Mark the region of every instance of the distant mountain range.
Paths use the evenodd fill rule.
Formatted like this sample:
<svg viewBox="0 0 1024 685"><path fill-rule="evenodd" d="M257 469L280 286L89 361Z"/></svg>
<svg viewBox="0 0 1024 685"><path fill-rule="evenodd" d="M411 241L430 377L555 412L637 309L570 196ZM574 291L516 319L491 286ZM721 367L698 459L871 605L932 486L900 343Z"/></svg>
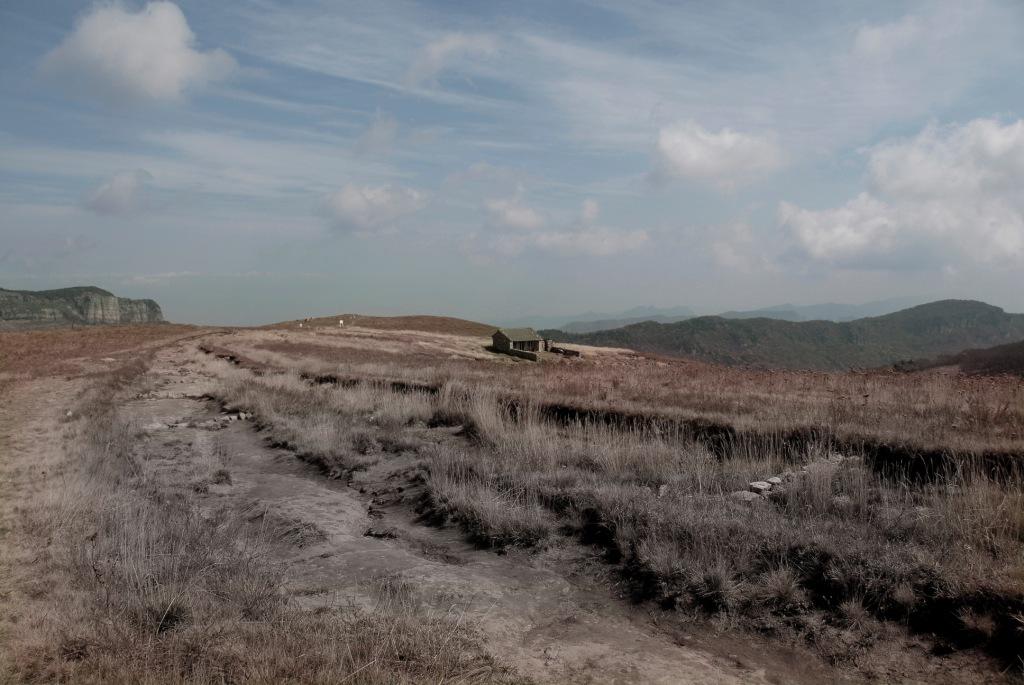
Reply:
<svg viewBox="0 0 1024 685"><path fill-rule="evenodd" d="M784 304L766 308L743 311L728 311L718 315L724 318L744 319L749 318L769 318L790 321L814 321L819 320L839 322L851 321L862 318L881 316L899 311L922 303L918 298L894 298L860 304L827 303L807 305Z"/></svg>
<svg viewBox="0 0 1024 685"><path fill-rule="evenodd" d="M691 307L682 306L673 308L639 307L613 313L588 312L573 316L549 316L525 317L505 322L510 326L530 326L536 328L555 329L575 333L586 333L617 328L641 322L674 323L714 312L699 312ZM783 304L759 309L740 311L731 310L716 315L726 318L740 319L751 318L768 318L789 321L802 321L823 320L841 322L891 313L922 303L919 298L894 298L860 304L827 303L806 305Z"/></svg>
<svg viewBox="0 0 1024 685"><path fill-rule="evenodd" d="M0 289L0 330L43 326L146 323L164 322L161 309L155 301L147 299L136 300L118 297L108 291L92 286L84 286L42 291L25 291Z"/></svg>
<svg viewBox="0 0 1024 685"><path fill-rule="evenodd" d="M645 306L638 307L616 312L600 312L590 311L575 315L543 316L529 316L509 319L502 322L502 326L513 327L554 328L568 331L585 332L619 327L633 323L650 320L669 323L694 317L698 313L686 306L663 308Z"/></svg>
<svg viewBox="0 0 1024 685"><path fill-rule="evenodd" d="M885 366L903 360L931 358L972 348L992 346L1024 340L1024 314L1008 314L1001 309L981 302L965 300L944 300L905 309L894 313L842 322L824 321L790 321L767 318L728 318L720 316L701 316L673 323L643 322L609 330L581 333L553 330L542 331L544 335L561 341L601 346L622 347L659 354L690 357L719 363L767 367L829 370Z"/></svg>

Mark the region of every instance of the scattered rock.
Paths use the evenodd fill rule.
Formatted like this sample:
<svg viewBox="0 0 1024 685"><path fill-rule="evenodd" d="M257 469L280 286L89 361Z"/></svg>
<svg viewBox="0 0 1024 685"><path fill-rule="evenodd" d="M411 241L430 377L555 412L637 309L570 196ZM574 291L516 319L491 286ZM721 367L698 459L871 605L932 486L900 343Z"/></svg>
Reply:
<svg viewBox="0 0 1024 685"><path fill-rule="evenodd" d="M750 491L735 491L729 494L729 497L736 500L744 502L751 502L763 499L760 494Z"/></svg>
<svg viewBox="0 0 1024 685"><path fill-rule="evenodd" d="M776 476L775 477L771 477L765 480L770 484L774 487L783 484L783 478Z"/></svg>
<svg viewBox="0 0 1024 685"><path fill-rule="evenodd" d="M397 530L395 527L370 527L364 531L363 535L366 537L371 537L379 539L394 539L398 537Z"/></svg>
<svg viewBox="0 0 1024 685"><path fill-rule="evenodd" d="M756 481L749 483L749 490L753 493L760 495L765 493L769 491L772 487L770 483L765 481Z"/></svg>
<svg viewBox="0 0 1024 685"><path fill-rule="evenodd" d="M668 493L668 489L669 489L667 484L662 484L658 487L657 496L659 499L664 497Z"/></svg>

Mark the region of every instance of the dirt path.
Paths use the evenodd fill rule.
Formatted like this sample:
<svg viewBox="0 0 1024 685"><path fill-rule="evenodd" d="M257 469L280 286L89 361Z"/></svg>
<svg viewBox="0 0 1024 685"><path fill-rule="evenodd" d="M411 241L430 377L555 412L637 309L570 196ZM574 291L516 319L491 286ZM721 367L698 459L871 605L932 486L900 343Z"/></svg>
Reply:
<svg viewBox="0 0 1024 685"><path fill-rule="evenodd" d="M694 648L679 646L651 625L644 616L610 597L609 592L575 570L587 563L586 553L576 546L556 548L540 554L511 553L504 556L470 547L453 531L419 526L391 511L372 513L375 498L366 483L330 480L286 450L269 447L249 422L232 420L204 397L216 382L196 364L194 342L161 350L151 369L155 389L128 403L124 410L145 429L147 464L169 488L199 488L204 506L232 509L286 528L291 544L277 552L289 568L287 587L293 601L310 608L341 603L370 603L370 580L395 575L418 588L429 600L450 606L481 627L493 655L540 682L767 683L764 670L745 667ZM366 536L371 528L379 537Z"/></svg>

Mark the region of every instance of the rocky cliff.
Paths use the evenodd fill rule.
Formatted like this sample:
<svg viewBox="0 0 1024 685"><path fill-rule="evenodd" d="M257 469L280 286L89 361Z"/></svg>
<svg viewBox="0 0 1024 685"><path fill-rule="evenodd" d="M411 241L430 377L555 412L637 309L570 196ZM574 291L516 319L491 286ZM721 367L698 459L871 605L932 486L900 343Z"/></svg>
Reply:
<svg viewBox="0 0 1024 685"><path fill-rule="evenodd" d="M45 291L21 291L0 289L0 328L8 328L47 325L70 325L159 323L164 321L160 307L155 301L147 299L137 300L118 297L109 292L96 287L88 286Z"/></svg>

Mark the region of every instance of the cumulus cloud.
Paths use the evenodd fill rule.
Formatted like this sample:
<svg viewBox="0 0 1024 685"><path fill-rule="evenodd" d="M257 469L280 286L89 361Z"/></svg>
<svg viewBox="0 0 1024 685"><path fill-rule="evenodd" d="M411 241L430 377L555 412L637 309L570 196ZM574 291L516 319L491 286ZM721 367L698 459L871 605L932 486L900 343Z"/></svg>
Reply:
<svg viewBox="0 0 1024 685"><path fill-rule="evenodd" d="M695 122L687 121L660 128L656 147L657 159L655 175L659 177L682 178L706 182L729 188L780 167L783 159L782 152L772 138L734 131L727 128L714 132L705 129Z"/></svg>
<svg viewBox="0 0 1024 685"><path fill-rule="evenodd" d="M366 233L384 232L393 229L397 220L420 209L425 204L426 196L422 191L395 185L372 186L364 185L347 184L336 192L328 196L325 200L326 211L336 228L345 232Z"/></svg>
<svg viewBox="0 0 1024 685"><path fill-rule="evenodd" d="M118 4L98 4L78 21L72 33L43 59L41 67L43 73L61 81L74 91L113 103L134 102L173 102L181 99L187 91L226 77L237 66L232 57L222 50L200 51L195 48L196 39L179 7L170 1L151 2L135 13Z"/></svg>
<svg viewBox="0 0 1024 685"><path fill-rule="evenodd" d="M541 228L545 223L544 217L536 210L524 204L521 199L521 193L517 193L516 197L505 199L498 199L487 201L486 206L493 220L502 228L518 229L531 231Z"/></svg>
<svg viewBox="0 0 1024 685"><path fill-rule="evenodd" d="M411 85L434 84L443 70L456 60L468 57L492 56L498 52L498 42L492 35L484 34L450 33L427 44L418 54L407 75L406 80Z"/></svg>
<svg viewBox="0 0 1024 685"><path fill-rule="evenodd" d="M549 222L537 211L523 204L520 192L513 200L490 201L487 206L494 220L491 230L492 237L487 246L487 251L501 256L515 256L529 250L575 255L608 256L638 249L647 244L649 235L643 230L621 230L595 223L599 213L598 203L590 198L582 203L579 215L575 220L559 226L549 226Z"/></svg>
<svg viewBox="0 0 1024 685"><path fill-rule="evenodd" d="M816 211L783 202L779 207L779 220L792 234L804 253L817 260L850 267L933 266L954 267L965 261L992 264L1020 263L1024 258L1024 157L1024 120L1006 124L990 119L978 119L961 126L929 126L913 138L880 144L868 153L868 189L840 207Z"/></svg>
<svg viewBox="0 0 1024 685"><path fill-rule="evenodd" d="M141 208L146 184L152 179L152 175L142 169L137 170L116 172L113 176L91 192L84 202L86 208L98 214L109 215L128 214Z"/></svg>

